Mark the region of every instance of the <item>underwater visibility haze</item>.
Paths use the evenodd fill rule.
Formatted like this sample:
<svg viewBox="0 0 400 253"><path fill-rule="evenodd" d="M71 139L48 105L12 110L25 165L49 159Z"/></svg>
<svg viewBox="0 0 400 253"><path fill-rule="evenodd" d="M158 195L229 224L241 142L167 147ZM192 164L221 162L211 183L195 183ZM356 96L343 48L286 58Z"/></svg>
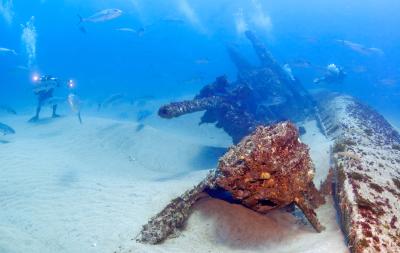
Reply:
<svg viewBox="0 0 400 253"><path fill-rule="evenodd" d="M400 30L400 2L395 0L369 1L221 0L107 0L0 0L0 253L35 252L230 252L400 252Z"/></svg>

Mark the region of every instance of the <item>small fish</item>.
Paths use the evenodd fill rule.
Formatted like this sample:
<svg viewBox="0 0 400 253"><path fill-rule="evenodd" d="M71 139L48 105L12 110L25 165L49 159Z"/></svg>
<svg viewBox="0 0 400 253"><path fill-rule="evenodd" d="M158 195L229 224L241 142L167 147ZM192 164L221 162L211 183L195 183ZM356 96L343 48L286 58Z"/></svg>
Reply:
<svg viewBox="0 0 400 253"><path fill-rule="evenodd" d="M3 111L9 114L17 115L15 114L17 114L15 110L12 108L8 106L4 105L0 105L0 111Z"/></svg>
<svg viewBox="0 0 400 253"><path fill-rule="evenodd" d="M150 101L155 99L156 98L152 95L145 95L143 96L137 97L130 100L131 101L131 105L139 107L143 107Z"/></svg>
<svg viewBox="0 0 400 253"><path fill-rule="evenodd" d="M199 59L195 60L195 63L199 65L202 65L210 63L209 62L209 60L205 58L206 59Z"/></svg>
<svg viewBox="0 0 400 253"><path fill-rule="evenodd" d="M117 28L116 30L118 31L130 33L138 35L140 37L144 34L145 30L145 28L143 27L141 27L136 30L132 28Z"/></svg>
<svg viewBox="0 0 400 253"><path fill-rule="evenodd" d="M139 107L144 107L147 103L149 101L145 100L138 100L137 102L136 100L136 105Z"/></svg>
<svg viewBox="0 0 400 253"><path fill-rule="evenodd" d="M146 126L142 123L138 125L137 126L135 130L137 132L138 132L142 131L145 127Z"/></svg>
<svg viewBox="0 0 400 253"><path fill-rule="evenodd" d="M68 97L68 103L71 109L77 116L80 123L81 124L82 124L81 111L81 102L77 95L73 94L69 94Z"/></svg>
<svg viewBox="0 0 400 253"><path fill-rule="evenodd" d="M290 80L295 81L295 77L294 76L291 68L289 64L284 64L286 65L283 65L282 69L284 70L288 78L290 78Z"/></svg>
<svg viewBox="0 0 400 253"><path fill-rule="evenodd" d="M135 99L142 100L154 100L156 97L152 95L145 95L143 96L138 97Z"/></svg>
<svg viewBox="0 0 400 253"><path fill-rule="evenodd" d="M86 34L87 32L85 27L84 26L80 26L79 29L82 33Z"/></svg>
<svg viewBox="0 0 400 253"><path fill-rule="evenodd" d="M384 54L383 50L382 50L378 48L369 48L361 44L360 44L345 40L336 40L336 42L340 43L346 47L360 54L367 55L377 54L378 55L382 55Z"/></svg>
<svg viewBox="0 0 400 253"><path fill-rule="evenodd" d="M15 134L15 130L9 126L5 124L1 123L0 124L0 132L2 135L6 135Z"/></svg>
<svg viewBox="0 0 400 253"><path fill-rule="evenodd" d="M19 65L15 67L16 70L27 71L29 71L29 68L27 66L21 65Z"/></svg>
<svg viewBox="0 0 400 253"><path fill-rule="evenodd" d="M78 15L79 19L79 24L84 23L96 23L108 21L113 19L117 18L122 15L122 11L118 9L105 9L90 16L86 18L81 17L83 16Z"/></svg>
<svg viewBox="0 0 400 253"><path fill-rule="evenodd" d="M139 37L143 36L145 32L145 28L141 27L142 28L139 28L136 32Z"/></svg>
<svg viewBox="0 0 400 253"><path fill-rule="evenodd" d="M364 73L368 71L368 70L365 66L361 66L360 64L360 66L356 66L352 68L352 71L355 73Z"/></svg>
<svg viewBox="0 0 400 253"><path fill-rule="evenodd" d="M318 38L313 36L305 36L303 37L306 42L312 44L314 44L318 42Z"/></svg>
<svg viewBox="0 0 400 253"><path fill-rule="evenodd" d="M170 24L176 24L180 25L185 24L185 21L181 20L183 19L173 18L163 18L165 19L161 19L161 23L162 22Z"/></svg>
<svg viewBox="0 0 400 253"><path fill-rule="evenodd" d="M388 86L396 86L398 84L399 80L395 79L387 78L383 79L382 79L378 81L381 85Z"/></svg>
<svg viewBox="0 0 400 253"><path fill-rule="evenodd" d="M297 59L295 60L289 62L289 63L291 67L296 68L309 68L313 65L308 61L303 59Z"/></svg>
<svg viewBox="0 0 400 253"><path fill-rule="evenodd" d="M137 113L137 117L136 118L138 122L140 122L144 120L150 116L151 114L152 116L152 112L147 110L142 110Z"/></svg>
<svg viewBox="0 0 400 253"><path fill-rule="evenodd" d="M135 29L131 28L118 28L115 30L119 31L133 33L137 33L137 31Z"/></svg>
<svg viewBox="0 0 400 253"><path fill-rule="evenodd" d="M1 48L0 46L0 54L7 54L18 55L15 50L6 48Z"/></svg>
<svg viewBox="0 0 400 253"><path fill-rule="evenodd" d="M187 85L192 85L203 84L205 80L205 78L201 76L197 76L199 77L194 77L190 79L184 80L183 81L184 84Z"/></svg>
<svg viewBox="0 0 400 253"><path fill-rule="evenodd" d="M117 94L113 94L107 98L101 103L99 103L98 108L99 111L102 107L103 108L107 107L115 103L123 101L127 99L127 98L124 94L118 93Z"/></svg>
<svg viewBox="0 0 400 253"><path fill-rule="evenodd" d="M376 48L369 48L369 51L375 53L379 55L384 55L384 51L382 49Z"/></svg>

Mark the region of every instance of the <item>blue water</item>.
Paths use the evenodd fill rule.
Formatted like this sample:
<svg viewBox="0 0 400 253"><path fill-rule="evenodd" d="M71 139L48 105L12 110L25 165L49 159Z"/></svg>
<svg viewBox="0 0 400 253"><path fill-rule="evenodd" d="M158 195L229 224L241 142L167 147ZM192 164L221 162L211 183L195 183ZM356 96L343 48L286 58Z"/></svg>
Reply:
<svg viewBox="0 0 400 253"><path fill-rule="evenodd" d="M196 172L212 168L231 142L228 135L223 136L224 143L207 130L197 130L197 117L190 124L185 121L161 121L157 116L155 106L133 112L115 112L120 119L130 119L139 123L133 130L121 123L91 120L81 131L78 125L68 125L67 120L56 122L54 126L68 128L94 138L93 142L76 145L80 141L71 134L69 146L58 142L63 134L58 128L51 132L25 123L35 111L37 100L32 91L35 86L33 76L49 74L65 80L72 79L76 85L72 90L62 87L56 91L63 96L73 91L87 106L83 110L83 122L89 115L96 117L96 106L112 94L123 94L130 98L145 98L157 101L172 101L193 97L205 85L225 74L232 83L236 78L237 70L228 55L227 46L233 46L256 65L257 58L244 34L245 29L254 31L279 63L291 65L294 76L309 90L322 89L348 94L373 107L385 116L396 128L400 130L400 1L396 0L309 0L305 1L291 0L92 0L0 0L0 47L16 51L0 51L0 105L10 106L27 117L16 121L18 135L6 141L18 144L19 138L25 137L23 144L27 143L25 153L19 154L16 146L10 146L17 161L8 163L18 168L19 160L24 167L18 178L31 167L29 159L31 139L46 145L47 138L54 140L55 153L82 154L93 146L104 148L104 166L108 165L108 145L116 148L122 159L129 157L126 167L108 170L103 174L112 175L118 170L132 196L142 189L129 189L136 175L128 164L137 163L146 168L145 162L151 163L151 174L161 167L166 170L154 184L155 189L159 182L182 179L187 171L172 171L176 167L190 164ZM97 164L87 162L88 172L76 168L59 158L49 170L42 172L44 179L53 172L51 168L69 168L59 177L62 187L69 188L81 180L81 174L87 173L92 191L100 191L99 182L105 185L104 190L120 186L119 180L109 181L107 177L96 179ZM165 124L164 130L175 130L182 123L186 136L199 134L187 143L155 130L141 143L135 137L148 130L147 121L156 125ZM313 84L314 78L322 76L327 65L332 63L342 67L348 75L343 83ZM154 153L154 160L145 156L153 152L150 145L157 145L163 138L182 144L182 148L171 153L177 156L195 153L194 157L184 157L177 166L170 156L167 146L161 148L162 154ZM111 20L95 23L83 22L84 34L78 16L88 17L109 7L122 10L121 16ZM341 44L336 40L345 40L380 50L366 55ZM33 16L36 40L22 40L23 27ZM133 209L139 208L133 202L126 206L125 199L115 209L126 207L115 224L121 225ZM0 121L13 126L12 116L5 115L0 110ZM37 160L31 161L35 169L48 168ZM99 206L110 214L108 202L96 202ZM308 67L296 67L294 63L300 61L310 63ZM71 234L80 236L82 232L71 225ZM35 220L47 230L46 218ZM32 46L37 50L30 57L26 46ZM158 189L160 196L169 199L165 189ZM66 211L69 203L63 203L56 210ZM113 228L113 220L101 218L111 224L102 231ZM16 224L28 230L24 222L16 219ZM115 201L113 191L107 197L107 201ZM76 204L74 211L82 213L82 207ZM92 161L96 161L96 154L88 152ZM173 193L182 192L178 183ZM130 148L136 152L137 157L131 157ZM92 197L91 193L82 197L85 201ZM96 231L97 219L90 224ZM146 208L151 209L154 204L148 202ZM71 238L64 237L59 240L68 242ZM143 146L143 154L135 149ZM119 244L112 241L110 249ZM125 130L125 135L113 138ZM46 159L46 151L41 149L42 155ZM9 187L15 184L3 180ZM13 195L13 189L3 195ZM134 223L139 227L145 220ZM1 154L9 154L5 147ZM188 187L196 182L187 181ZM23 130L35 132L27 135ZM99 242L107 236L96 238ZM63 252L73 252L70 247ZM155 209L145 217L151 217ZM37 244L46 246L46 241ZM25 189L23 181L19 187ZM9 217L14 217L9 209ZM68 197L75 198L79 193ZM25 217L29 225L31 220Z"/></svg>
<svg viewBox="0 0 400 253"><path fill-rule="evenodd" d="M236 29L235 20L240 9L249 29L254 30L263 40L273 54L282 64L295 59L304 59L312 63L314 67L307 69L295 69L293 73L309 88L315 88L311 80L322 73L320 69L331 62L343 66L349 74L344 84L322 87L351 94L388 113L395 113L400 107L399 83L400 49L398 45L400 33L396 28L400 22L400 2L393 0L379 1L288 1L186 1L182 0L168 1L48 1L44 0L13 1L12 9L13 14L11 23L0 17L0 46L17 50L18 56L0 55L0 100L15 104L31 105L35 101L30 91L32 86L31 77L34 72L75 79L78 85L77 90L83 98L99 98L111 93L124 92L137 95L150 95L161 97L194 93L203 85L213 80L217 75L226 74L234 81L236 71L229 59L225 49L226 44L234 43L243 48L242 52L252 53L247 41ZM36 63L27 71L16 69L17 66L26 66L27 59L21 41L21 25L27 22L32 15L36 18L34 24L37 30ZM78 14L86 17L106 8L117 8L123 11L123 16L107 22L85 25L88 34L84 34L77 28ZM365 56L335 43L335 39L342 39L381 49L386 53L382 56ZM142 36L114 30L123 27L137 29L144 26L145 31ZM255 21L259 8L263 17L270 19L270 24L265 25L262 20ZM164 22L164 19L177 19L183 23ZM392 80L389 85L381 84L383 79ZM207 59L206 64L196 64L197 60ZM357 68L363 68L363 73L357 73ZM3 5L11 1L3 0Z"/></svg>

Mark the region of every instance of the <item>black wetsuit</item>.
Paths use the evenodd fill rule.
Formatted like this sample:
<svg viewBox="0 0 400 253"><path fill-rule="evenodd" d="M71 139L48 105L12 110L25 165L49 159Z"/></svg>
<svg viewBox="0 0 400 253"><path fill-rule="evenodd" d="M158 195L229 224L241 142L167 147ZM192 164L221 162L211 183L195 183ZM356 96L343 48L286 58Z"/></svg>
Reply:
<svg viewBox="0 0 400 253"><path fill-rule="evenodd" d="M324 76L320 78L316 78L313 82L317 84L322 82L329 83L343 83L343 82L346 77L346 73L340 67L339 72L335 73L337 72L326 71L328 72Z"/></svg>
<svg viewBox="0 0 400 253"><path fill-rule="evenodd" d="M38 101L37 105L36 112L35 116L30 119L31 122L36 121L39 119L39 115L41 110L41 108L45 102L47 100L53 97L53 95L55 88L59 86L59 85L58 81L54 80L50 80L50 76L45 79L40 81L54 81L58 84L53 87L46 90L43 90L35 92L35 95L37 95ZM53 108L52 117L58 117L57 113L56 115L57 106L58 105L54 104L52 110Z"/></svg>
<svg viewBox="0 0 400 253"><path fill-rule="evenodd" d="M37 93L38 99L38 104L42 104L43 102L49 98L53 97L54 89L51 89L47 91L44 91Z"/></svg>

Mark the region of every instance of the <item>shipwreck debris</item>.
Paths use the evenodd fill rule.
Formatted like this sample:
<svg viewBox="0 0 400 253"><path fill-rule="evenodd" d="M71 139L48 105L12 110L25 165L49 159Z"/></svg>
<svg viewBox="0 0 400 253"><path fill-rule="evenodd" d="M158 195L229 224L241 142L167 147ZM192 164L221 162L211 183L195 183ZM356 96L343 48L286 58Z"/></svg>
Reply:
<svg viewBox="0 0 400 253"><path fill-rule="evenodd" d="M195 187L174 200L148 222L137 237L138 242L154 244L161 242L181 228L191 213L191 208L206 190L220 188L231 194L233 198L243 205L255 211L263 214L273 209L285 207L291 204L297 204L316 231L321 232L324 228L319 222L315 212L317 207L324 203L324 199L315 187L312 181L314 174L314 168L309 155L307 146L299 141L299 135L297 127L289 122L283 122L275 125L258 127L252 134L246 137L237 145L231 148L220 160L217 170L211 171L207 177Z"/></svg>
<svg viewBox="0 0 400 253"><path fill-rule="evenodd" d="M280 195L279 201L270 196L268 190L271 185L275 194L280 194L279 188L288 183L284 181L275 185L274 171L269 171L271 158L265 158L263 153L266 143L254 147L254 153L229 158L229 154L234 155L236 150L245 151L245 140L250 140L265 127L257 128L261 125L266 125L284 120L300 121L310 117L316 119L319 128L324 135L335 141L331 154L334 162L330 177L334 180L334 193L341 217L341 222L349 243L350 250L355 253L378 252L400 252L400 170L400 135L378 112L348 96L330 93L321 93L311 97L297 79L291 77L271 56L262 44L250 31L246 35L253 47L260 62L260 66L253 66L248 62L233 48L228 49L230 57L238 70L237 81L230 83L222 76L203 88L193 100L171 103L160 108L159 115L165 118L171 118L194 112L205 111L200 123L215 123L232 137L234 143L238 143L244 137L254 132L251 136L245 138L238 146L233 148L221 159L213 185L224 188L244 205L258 212L263 212L286 205L289 199L285 199L285 195ZM311 223L318 230L319 224L313 211L320 202L321 198L313 185L307 184L303 174L299 172L301 180L305 180L303 187L308 190L301 196L291 200L301 208ZM329 180L322 189L330 193ZM289 166L290 158L281 165ZM258 137L261 143L269 138ZM247 168L252 168L256 173L250 173ZM224 159L229 166L224 167ZM257 160L260 153L261 160ZM261 194L265 199L260 198Z"/></svg>
<svg viewBox="0 0 400 253"><path fill-rule="evenodd" d="M378 112L348 96L336 94L321 94L319 101L321 110L321 116L323 124L329 134L336 142L332 152L332 157L335 162L336 184L335 195L341 216L342 227L349 240L349 247L353 253L382 252L400 252L400 224L398 220L400 216L400 188L398 183L400 179L400 151L396 148L400 143L400 135Z"/></svg>
<svg viewBox="0 0 400 253"><path fill-rule="evenodd" d="M11 127L5 124L0 122L0 134L5 136L6 135L15 134L15 130Z"/></svg>
<svg viewBox="0 0 400 253"><path fill-rule="evenodd" d="M200 198L205 189L214 187L215 177L215 173L211 171L205 179L192 189L187 191L179 197L172 200L162 211L152 218L147 224L143 226L142 230L136 239L140 242L144 243L155 244L160 242L170 236L175 234L184 224L191 212L191 208L196 201Z"/></svg>
<svg viewBox="0 0 400 253"><path fill-rule="evenodd" d="M247 31L246 36L251 43L259 59L260 66L252 66L233 48L229 46L228 51L231 59L238 69L237 81L229 83L225 76L218 77L213 83L205 86L193 100L179 102L175 102L162 106L159 110L159 115L164 118L171 118L178 117L185 114L200 111L205 111L200 123L216 123L216 127L223 128L232 138L234 143L238 143L243 137L253 132L258 125L265 125L287 120L298 121L310 116L314 115L315 106L314 101L298 80L291 77L272 57L261 42L252 32Z"/></svg>

